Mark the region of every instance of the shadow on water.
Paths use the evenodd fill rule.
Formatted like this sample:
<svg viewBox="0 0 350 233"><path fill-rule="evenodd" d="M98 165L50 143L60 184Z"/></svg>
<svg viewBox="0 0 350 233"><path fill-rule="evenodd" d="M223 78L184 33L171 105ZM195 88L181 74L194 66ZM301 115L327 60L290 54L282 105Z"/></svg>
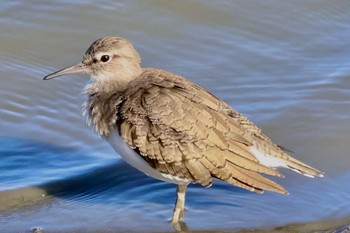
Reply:
<svg viewBox="0 0 350 233"><path fill-rule="evenodd" d="M147 207L141 211L146 214L155 206L160 206L164 209L171 210L175 200L175 185L157 181L144 175L120 160L109 160L105 161L78 150L57 146L39 141L15 138L0 137L0 182L2 183L0 193L0 214L21 212L27 208L39 208L44 205L48 205L57 198L81 203L85 205L114 206L135 206L142 208L142 203L147 203ZM192 185L188 192L187 205L195 209L205 209L210 206L224 206L240 207L239 204L230 202L224 199L214 198L221 191L228 191L235 195L248 196L252 194L243 190L218 182L211 191L206 191L206 195L202 194L203 188L197 185ZM270 229L245 231L235 230L235 232L311 232L320 229L330 229L322 232L349 232L348 225L350 218L337 221L325 221L313 223L288 225ZM165 222L169 220L168 212L148 213ZM220 231L190 231L183 227L181 232L222 232ZM70 232L68 231L50 231L46 232ZM75 232L84 232L76 229ZM101 232L111 232L109 231L97 231ZM11 186L10 181L14 182Z"/></svg>
<svg viewBox="0 0 350 233"><path fill-rule="evenodd" d="M167 189L172 189L173 185L160 182L149 178L131 167L124 162L117 159L102 161L104 159L97 158L89 155L83 151L53 145L43 142L32 140L13 138L0 137L0 168L1 172L0 179L0 190L1 204L4 204L4 197L11 193L18 193L29 188L33 190L43 190L40 196L52 195L58 197L75 199L79 199L90 202L121 202L128 199L132 196L138 196L140 199L149 198L146 191L148 187L156 188L157 191L163 191ZM156 201L161 202L166 202L165 198L157 198ZM145 195L140 195L141 188ZM0 210L6 209L1 205Z"/></svg>
<svg viewBox="0 0 350 233"><path fill-rule="evenodd" d="M104 202L108 200L112 202L123 202L123 200L128 200L132 197L136 197L141 200L153 198L147 193L160 193L165 194L156 198L155 202L162 203L167 203L170 201L164 196L168 196L168 191L175 197L175 185L158 181L143 174L119 159L109 159L108 162L94 156L89 156L86 152L64 147L58 146L43 142L27 139L0 137L0 168L1 172L0 181L1 186L0 193L16 191L30 187L35 187L45 190L45 195L54 195L58 197L73 198L81 198L85 201L96 202ZM227 185L220 183L216 185L216 189L221 190L227 189ZM250 193L234 187L230 187L231 191L241 193ZM192 185L193 190L204 189L199 185ZM221 205L228 204L217 201L215 205ZM201 201L196 204L202 205Z"/></svg>

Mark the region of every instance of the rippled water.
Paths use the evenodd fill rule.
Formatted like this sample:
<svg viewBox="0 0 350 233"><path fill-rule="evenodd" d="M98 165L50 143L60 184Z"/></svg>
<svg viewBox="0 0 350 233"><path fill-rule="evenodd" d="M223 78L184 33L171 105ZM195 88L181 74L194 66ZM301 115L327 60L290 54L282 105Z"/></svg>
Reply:
<svg viewBox="0 0 350 233"><path fill-rule="evenodd" d="M310 179L282 170L288 177L278 181L290 191L289 197L268 192L259 196L217 181L210 190L194 185L189 188L186 206L186 222L190 231L233 231L241 229L268 229L281 226L287 231L300 230L309 231L334 229L350 223L349 150L350 126L349 122L350 106L350 1L331 1L261 1L257 0L245 1L75 1L29 1L19 0L0 3L0 96L0 232L28 232L36 226L48 232L157 232L172 231L169 221L175 199L175 186L150 179L125 164L108 145L86 126L81 116L81 105L85 96L79 94L89 78L77 75L48 82L42 81L43 76L55 70L81 61L83 54L92 41L106 35L117 35L130 39L141 54L144 67L158 67L180 74L212 91L255 122L277 143L294 150L294 156L324 171L327 177L321 179Z"/></svg>

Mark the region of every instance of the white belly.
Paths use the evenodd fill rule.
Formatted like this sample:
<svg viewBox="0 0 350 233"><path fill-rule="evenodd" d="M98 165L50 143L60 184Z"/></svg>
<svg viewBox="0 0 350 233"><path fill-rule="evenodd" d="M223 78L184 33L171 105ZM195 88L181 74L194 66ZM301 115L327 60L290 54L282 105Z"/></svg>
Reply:
<svg viewBox="0 0 350 233"><path fill-rule="evenodd" d="M178 184L186 184L190 183L189 180L177 177L167 174L160 173L160 172L153 168L137 153L122 139L117 130L114 130L106 139L109 143L114 149L127 163L133 167L149 176L153 177L153 178L167 182Z"/></svg>

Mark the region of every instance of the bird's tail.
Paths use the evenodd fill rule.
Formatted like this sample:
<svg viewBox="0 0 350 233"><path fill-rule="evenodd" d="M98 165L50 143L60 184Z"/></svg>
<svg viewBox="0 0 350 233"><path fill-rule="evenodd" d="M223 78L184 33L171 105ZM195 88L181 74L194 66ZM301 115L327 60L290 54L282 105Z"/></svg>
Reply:
<svg viewBox="0 0 350 233"><path fill-rule="evenodd" d="M267 154L264 153L257 149L253 146L252 145L249 149L255 156L259 161L262 164L268 167L276 168L279 167L283 167L294 171L305 176L313 178L316 177L323 177L324 173L300 161L296 159L284 152L279 156L274 156Z"/></svg>

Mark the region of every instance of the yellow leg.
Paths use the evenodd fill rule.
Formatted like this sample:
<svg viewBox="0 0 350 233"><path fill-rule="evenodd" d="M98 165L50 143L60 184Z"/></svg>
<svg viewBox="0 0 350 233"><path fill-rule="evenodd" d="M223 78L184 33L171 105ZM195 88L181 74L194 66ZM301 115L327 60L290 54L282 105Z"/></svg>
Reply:
<svg viewBox="0 0 350 233"><path fill-rule="evenodd" d="M185 195L187 190L187 184L185 185L178 185L177 188L177 196L176 203L174 208L173 215L171 223L174 225L176 225L180 222L178 221L184 218L184 217Z"/></svg>

